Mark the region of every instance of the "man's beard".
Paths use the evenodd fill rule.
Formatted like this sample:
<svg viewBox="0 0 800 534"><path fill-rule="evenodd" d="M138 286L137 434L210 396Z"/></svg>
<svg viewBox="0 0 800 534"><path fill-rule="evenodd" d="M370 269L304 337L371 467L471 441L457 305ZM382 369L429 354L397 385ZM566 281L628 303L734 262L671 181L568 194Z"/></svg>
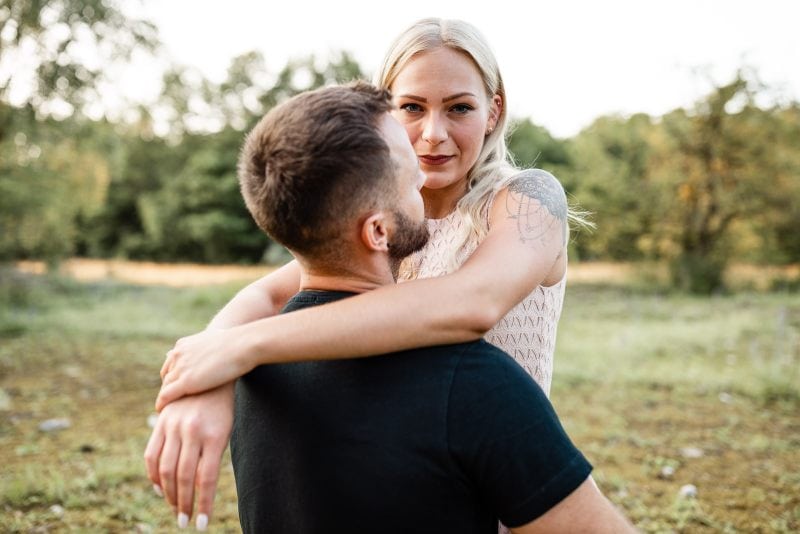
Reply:
<svg viewBox="0 0 800 534"><path fill-rule="evenodd" d="M399 269L403 259L415 252L422 249L427 243L430 238L426 220L415 222L399 211L393 211L396 224L396 230L388 249L390 264L393 277L397 280Z"/></svg>

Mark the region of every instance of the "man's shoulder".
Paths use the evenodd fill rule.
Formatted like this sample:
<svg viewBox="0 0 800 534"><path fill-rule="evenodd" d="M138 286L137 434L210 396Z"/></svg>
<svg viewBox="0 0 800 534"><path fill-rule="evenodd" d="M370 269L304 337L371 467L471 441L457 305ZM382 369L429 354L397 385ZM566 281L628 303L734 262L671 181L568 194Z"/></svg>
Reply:
<svg viewBox="0 0 800 534"><path fill-rule="evenodd" d="M441 361L448 361L447 365L454 372L452 386L462 391L466 390L474 392L495 390L506 391L501 397L509 394L542 396L546 398L540 387L526 371L508 354L501 349L481 339L477 341L412 349L404 352L410 355L424 356L423 361L430 362L437 358Z"/></svg>
<svg viewBox="0 0 800 534"><path fill-rule="evenodd" d="M532 407L549 406L549 400L539 385L509 354L489 343L482 340L462 345L461 354L455 363L451 393L456 398L468 403L475 401L488 405L507 406L514 404L526 405Z"/></svg>
<svg viewBox="0 0 800 534"><path fill-rule="evenodd" d="M494 367L503 368L509 366L518 366L514 361L512 357L499 348L481 339L475 341L415 348L402 351L403 354L447 357L454 358L464 362L471 362L486 367Z"/></svg>
<svg viewBox="0 0 800 534"><path fill-rule="evenodd" d="M474 368L483 372L492 370L504 373L509 373L525 380L532 379L524 370L508 353L496 346L482 339L472 342L463 344L462 353L462 361L461 366L467 370L471 370Z"/></svg>
<svg viewBox="0 0 800 534"><path fill-rule="evenodd" d="M473 356L483 355L502 356L510 358L503 350L483 339L458 343L439 345L410 349L406 352L424 351L440 353L444 353L461 354Z"/></svg>

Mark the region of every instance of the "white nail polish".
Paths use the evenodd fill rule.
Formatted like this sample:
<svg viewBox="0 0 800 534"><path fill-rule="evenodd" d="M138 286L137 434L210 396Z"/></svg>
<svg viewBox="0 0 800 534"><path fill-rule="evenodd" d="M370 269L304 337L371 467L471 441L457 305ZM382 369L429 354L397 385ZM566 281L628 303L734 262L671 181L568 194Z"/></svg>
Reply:
<svg viewBox="0 0 800 534"><path fill-rule="evenodd" d="M188 515L184 513L180 513L178 516L178 527L182 529L186 528L188 525L188 519L189 521Z"/></svg>
<svg viewBox="0 0 800 534"><path fill-rule="evenodd" d="M199 514L196 520L196 529L199 531L204 531L207 529L208 523L208 516L205 514Z"/></svg>
<svg viewBox="0 0 800 534"><path fill-rule="evenodd" d="M154 492L160 497L164 497L163 491L162 490L160 486L156 484L154 484L153 487Z"/></svg>

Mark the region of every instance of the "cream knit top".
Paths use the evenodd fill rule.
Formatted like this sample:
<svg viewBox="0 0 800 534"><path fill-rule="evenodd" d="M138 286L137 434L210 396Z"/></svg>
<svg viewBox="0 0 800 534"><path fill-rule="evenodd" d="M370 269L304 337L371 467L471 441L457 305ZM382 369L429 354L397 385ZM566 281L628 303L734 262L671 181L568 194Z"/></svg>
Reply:
<svg viewBox="0 0 800 534"><path fill-rule="evenodd" d="M566 279L566 273L561 281L550 287L538 286L505 316L485 335L484 339L510 354L541 387L549 397L553 368L553 362L558 322L562 309ZM448 273L448 252L456 246L455 240L463 221L456 210L443 219L427 219L431 238L425 248L413 255L409 261L405 261L400 278L431 278ZM480 244L474 236L457 256L457 262L460 266Z"/></svg>

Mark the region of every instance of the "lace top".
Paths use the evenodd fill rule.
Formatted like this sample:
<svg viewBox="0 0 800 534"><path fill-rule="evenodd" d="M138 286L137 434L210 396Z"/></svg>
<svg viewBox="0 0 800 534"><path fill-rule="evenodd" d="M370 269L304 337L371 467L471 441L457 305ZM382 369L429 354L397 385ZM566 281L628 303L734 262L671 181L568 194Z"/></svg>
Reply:
<svg viewBox="0 0 800 534"><path fill-rule="evenodd" d="M537 287L494 326L485 336L485 340L499 347L512 356L534 379L549 397L553 368L553 360L558 322L562 308L566 279L566 274L559 283L549 287ZM431 219L427 221L431 237L425 248L413 255L401 274L401 278L427 278L440 276L448 272L447 260L449 251L453 249L460 227L464 223L456 210L443 219ZM479 243L474 237L457 256L457 262L460 266L472 253Z"/></svg>

